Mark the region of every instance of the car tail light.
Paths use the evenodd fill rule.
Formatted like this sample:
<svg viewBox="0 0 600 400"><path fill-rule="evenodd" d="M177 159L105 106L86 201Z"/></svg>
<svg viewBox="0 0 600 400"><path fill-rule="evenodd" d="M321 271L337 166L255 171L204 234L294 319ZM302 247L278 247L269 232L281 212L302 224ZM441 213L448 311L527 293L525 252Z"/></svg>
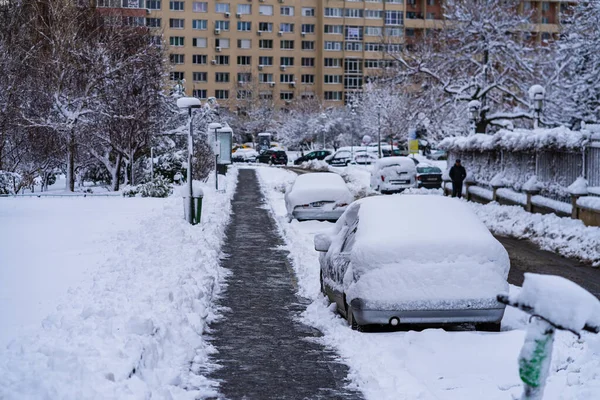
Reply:
<svg viewBox="0 0 600 400"><path fill-rule="evenodd" d="M420 181L423 179L421 179L422 177L421 176L417 176L417 178L416 179Z"/></svg>
<svg viewBox="0 0 600 400"><path fill-rule="evenodd" d="M334 209L340 207L345 207L349 205L346 203L337 203L334 207Z"/></svg>
<svg viewBox="0 0 600 400"><path fill-rule="evenodd" d="M383 175L381 175L381 179L383 183L385 180L385 176Z"/></svg>

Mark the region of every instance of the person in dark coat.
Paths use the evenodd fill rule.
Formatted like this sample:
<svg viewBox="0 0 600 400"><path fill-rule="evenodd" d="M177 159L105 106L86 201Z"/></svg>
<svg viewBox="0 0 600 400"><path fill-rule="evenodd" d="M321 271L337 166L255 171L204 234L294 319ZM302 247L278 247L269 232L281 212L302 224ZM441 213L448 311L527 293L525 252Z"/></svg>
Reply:
<svg viewBox="0 0 600 400"><path fill-rule="evenodd" d="M463 182L466 177L466 172L465 168L461 164L461 160L457 159L454 164L451 168L449 172L450 179L452 180L453 189L452 190L452 197L456 197L461 198L462 196L462 188Z"/></svg>

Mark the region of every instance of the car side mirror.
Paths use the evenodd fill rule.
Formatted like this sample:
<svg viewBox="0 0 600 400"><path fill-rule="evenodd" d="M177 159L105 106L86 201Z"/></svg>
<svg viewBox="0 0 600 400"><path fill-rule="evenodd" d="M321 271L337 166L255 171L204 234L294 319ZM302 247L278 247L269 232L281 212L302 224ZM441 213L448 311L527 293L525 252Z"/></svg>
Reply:
<svg viewBox="0 0 600 400"><path fill-rule="evenodd" d="M314 238L314 242L315 250L319 252L327 252L329 249L331 245L331 238L329 235L323 234L317 234Z"/></svg>

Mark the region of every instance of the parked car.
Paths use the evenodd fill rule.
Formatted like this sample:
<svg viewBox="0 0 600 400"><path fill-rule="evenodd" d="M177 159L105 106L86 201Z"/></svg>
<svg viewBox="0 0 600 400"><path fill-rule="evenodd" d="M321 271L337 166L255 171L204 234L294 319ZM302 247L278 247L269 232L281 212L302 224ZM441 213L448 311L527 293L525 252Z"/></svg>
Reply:
<svg viewBox="0 0 600 400"><path fill-rule="evenodd" d="M299 221L310 220L322 220L335 221L342 215L346 208L354 199L341 176L337 174L325 172L323 173L312 173L299 175L284 196L289 219L290 221L294 218Z"/></svg>
<svg viewBox="0 0 600 400"><path fill-rule="evenodd" d="M431 160L447 160L447 152L444 150L435 150L426 156L426 157Z"/></svg>
<svg viewBox="0 0 600 400"><path fill-rule="evenodd" d="M265 151L256 157L257 162L262 163L267 163L271 165L287 165L288 161L287 154L282 150L274 150L270 149Z"/></svg>
<svg viewBox="0 0 600 400"><path fill-rule="evenodd" d="M294 164L296 165L300 165L304 162L314 160L323 160L328 156L332 154L332 152L327 150L320 150L316 151L313 151L309 153L294 160Z"/></svg>
<svg viewBox="0 0 600 400"><path fill-rule="evenodd" d="M378 159L371 172L370 184L371 188L383 194L397 193L411 187L416 187L416 179L417 171L414 161L408 157L385 157L387 158Z"/></svg>
<svg viewBox="0 0 600 400"><path fill-rule="evenodd" d="M235 162L255 162L257 157L258 157L258 151L257 153L254 149L248 148L238 148L232 155L232 161Z"/></svg>
<svg viewBox="0 0 600 400"><path fill-rule="evenodd" d="M363 165L375 163L378 159L377 154L370 151L364 150L360 150L355 152L355 154L354 159L355 163Z"/></svg>
<svg viewBox="0 0 600 400"><path fill-rule="evenodd" d="M347 166L353 162L352 155L352 151L343 149L345 150L338 150L333 154L325 158L326 162L333 166Z"/></svg>
<svg viewBox="0 0 600 400"><path fill-rule="evenodd" d="M442 172L440 168L431 165L429 164L421 163L416 166L417 172L417 187L421 188L441 188L442 184Z"/></svg>
<svg viewBox="0 0 600 400"><path fill-rule="evenodd" d="M498 294L508 292L507 278L510 266L508 253L467 205L454 199L441 196L404 195L400 196L376 196L364 198L351 204L337 222L332 232L316 235L314 239L315 249L320 252L320 270L321 290L336 306L339 313L346 318L353 329L360 329L367 325L438 325L472 323L479 330L499 331L505 307L495 299Z"/></svg>

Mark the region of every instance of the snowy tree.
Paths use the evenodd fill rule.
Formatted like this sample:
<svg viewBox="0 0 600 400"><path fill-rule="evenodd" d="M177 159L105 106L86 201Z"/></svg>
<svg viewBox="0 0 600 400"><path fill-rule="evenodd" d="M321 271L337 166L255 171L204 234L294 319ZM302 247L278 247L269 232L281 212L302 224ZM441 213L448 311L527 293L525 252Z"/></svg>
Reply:
<svg viewBox="0 0 600 400"><path fill-rule="evenodd" d="M467 120L466 105L475 99L480 105L476 122L476 132L486 132L490 125L503 125L506 120L532 119L527 90L535 81L544 59L544 49L535 47L523 28L530 24L529 15L518 12L520 0L450 0L443 5L445 18L442 28L427 37L423 46L417 46L414 52L407 52L398 58L405 76L410 76L412 85L417 85L424 94L434 100L432 107L436 109L445 109L449 117L457 112L447 112L448 108L463 111L462 118ZM446 124L451 125L457 121L449 120Z"/></svg>

